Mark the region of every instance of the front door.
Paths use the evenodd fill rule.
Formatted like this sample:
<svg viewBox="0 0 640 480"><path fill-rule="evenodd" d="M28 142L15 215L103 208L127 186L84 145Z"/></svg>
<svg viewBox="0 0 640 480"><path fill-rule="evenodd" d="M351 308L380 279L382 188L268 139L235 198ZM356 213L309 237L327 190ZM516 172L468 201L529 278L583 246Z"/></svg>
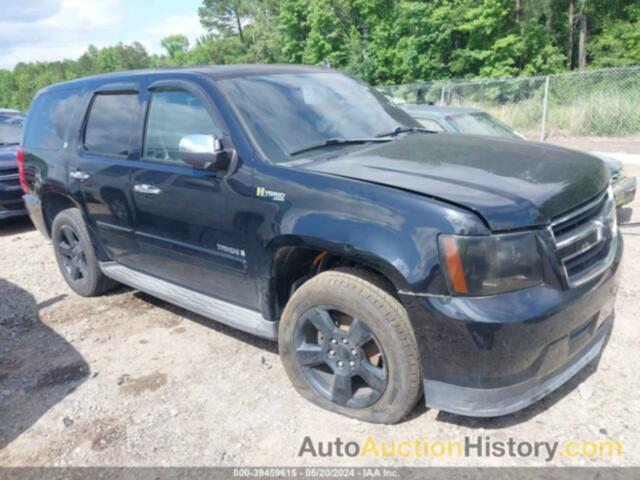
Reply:
<svg viewBox="0 0 640 480"><path fill-rule="evenodd" d="M207 134L222 138L225 129L213 105L198 88L187 86L182 82L174 87L165 83L160 87L150 89L141 160L132 173L131 187L135 213L135 229L139 251L136 261L138 269L155 276L218 298L240 304L253 297L246 289L254 289L247 280L246 236L243 222L239 222L234 203L237 189L248 189L243 180L250 182L250 167L242 167L230 175L207 169L194 168L180 159L179 144L182 137L194 134Z"/></svg>

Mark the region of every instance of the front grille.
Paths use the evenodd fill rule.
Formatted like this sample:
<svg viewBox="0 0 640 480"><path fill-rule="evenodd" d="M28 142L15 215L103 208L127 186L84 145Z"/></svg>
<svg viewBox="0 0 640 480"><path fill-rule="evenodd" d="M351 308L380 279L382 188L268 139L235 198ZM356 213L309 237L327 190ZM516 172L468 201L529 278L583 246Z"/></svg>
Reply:
<svg viewBox="0 0 640 480"><path fill-rule="evenodd" d="M566 280L569 286L577 286L593 278L604 270L608 265L615 235L615 216L615 208L607 193L604 192L568 213L561 216L552 222L550 229L555 243L556 252L561 263Z"/></svg>
<svg viewBox="0 0 640 480"><path fill-rule="evenodd" d="M23 202L19 200L19 202L10 203L2 205L2 208L9 211L20 211L24 210L25 206Z"/></svg>
<svg viewBox="0 0 640 480"><path fill-rule="evenodd" d="M4 169L0 170L0 185L12 188L20 186L19 173L18 168L13 168L9 169Z"/></svg>

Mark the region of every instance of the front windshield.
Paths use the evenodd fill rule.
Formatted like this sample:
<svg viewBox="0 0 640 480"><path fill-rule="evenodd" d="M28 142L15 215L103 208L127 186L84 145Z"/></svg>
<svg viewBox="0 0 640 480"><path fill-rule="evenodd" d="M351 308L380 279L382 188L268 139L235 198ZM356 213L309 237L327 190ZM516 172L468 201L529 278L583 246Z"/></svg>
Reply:
<svg viewBox="0 0 640 480"><path fill-rule="evenodd" d="M21 134L24 121L24 116L20 115L6 115L0 114L0 145L4 145L19 144L21 140Z"/></svg>
<svg viewBox="0 0 640 480"><path fill-rule="evenodd" d="M459 132L463 134L469 134L493 136L516 139L523 139L513 129L499 121L490 115L484 112L479 112L475 113L461 114L448 116L447 120L456 127Z"/></svg>
<svg viewBox="0 0 640 480"><path fill-rule="evenodd" d="M421 127L408 114L391 104L385 97L371 88L348 76L334 72L275 74L239 77L222 80L218 84L236 108L256 141L272 162L285 162L292 159L292 153L312 145L319 144L331 139L361 139L373 137L383 132L387 132L399 126L410 127Z"/></svg>

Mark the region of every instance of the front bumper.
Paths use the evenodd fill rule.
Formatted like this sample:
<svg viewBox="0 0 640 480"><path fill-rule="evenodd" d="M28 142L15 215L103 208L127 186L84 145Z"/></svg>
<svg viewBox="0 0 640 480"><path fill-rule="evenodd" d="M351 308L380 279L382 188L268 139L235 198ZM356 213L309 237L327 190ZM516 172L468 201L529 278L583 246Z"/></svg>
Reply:
<svg viewBox="0 0 640 480"><path fill-rule="evenodd" d="M548 285L487 297L450 297L401 295L415 331L421 357L426 406L449 412L469 416L490 417L508 414L526 407L559 387L600 354L613 321L613 309L619 281L619 269L622 253L622 240L619 236L616 254L609 268L597 278L579 287L563 290Z"/></svg>
<svg viewBox="0 0 640 480"><path fill-rule="evenodd" d="M627 204L632 202L634 200L636 191L637 181L635 177L628 177L613 183L612 187L613 189L616 207L620 207Z"/></svg>

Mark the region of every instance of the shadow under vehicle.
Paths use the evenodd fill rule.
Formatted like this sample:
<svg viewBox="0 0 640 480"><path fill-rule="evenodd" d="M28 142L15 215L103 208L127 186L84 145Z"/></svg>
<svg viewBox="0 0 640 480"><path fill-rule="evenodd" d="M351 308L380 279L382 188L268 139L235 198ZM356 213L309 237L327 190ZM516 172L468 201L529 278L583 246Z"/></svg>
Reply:
<svg viewBox="0 0 640 480"><path fill-rule="evenodd" d="M37 303L32 294L0 277L0 361L0 450L29 428L51 408L80 386L89 376L89 367L83 357L70 343L41 321L39 311L65 299L66 295L61 295Z"/></svg>

